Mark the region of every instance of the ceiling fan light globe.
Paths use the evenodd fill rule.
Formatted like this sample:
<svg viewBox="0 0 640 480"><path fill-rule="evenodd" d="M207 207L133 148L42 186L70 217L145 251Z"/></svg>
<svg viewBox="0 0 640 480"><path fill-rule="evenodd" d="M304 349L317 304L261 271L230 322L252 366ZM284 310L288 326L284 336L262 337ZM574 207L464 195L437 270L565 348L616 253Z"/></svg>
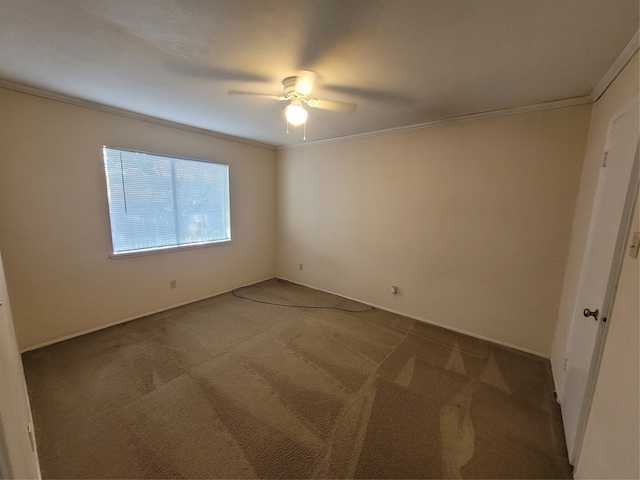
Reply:
<svg viewBox="0 0 640 480"><path fill-rule="evenodd" d="M299 104L293 104L286 107L285 112L285 116L288 122L293 125L300 125L306 122L308 116L308 112Z"/></svg>

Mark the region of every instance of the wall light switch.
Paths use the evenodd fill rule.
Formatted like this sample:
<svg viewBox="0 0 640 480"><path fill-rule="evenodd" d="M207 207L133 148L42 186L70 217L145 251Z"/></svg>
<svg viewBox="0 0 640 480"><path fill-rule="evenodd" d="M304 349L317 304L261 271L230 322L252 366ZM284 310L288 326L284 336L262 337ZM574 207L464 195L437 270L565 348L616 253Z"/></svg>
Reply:
<svg viewBox="0 0 640 480"><path fill-rule="evenodd" d="M631 243L629 247L630 251L629 253L631 257L637 259L640 248L640 232L636 231L633 235Z"/></svg>

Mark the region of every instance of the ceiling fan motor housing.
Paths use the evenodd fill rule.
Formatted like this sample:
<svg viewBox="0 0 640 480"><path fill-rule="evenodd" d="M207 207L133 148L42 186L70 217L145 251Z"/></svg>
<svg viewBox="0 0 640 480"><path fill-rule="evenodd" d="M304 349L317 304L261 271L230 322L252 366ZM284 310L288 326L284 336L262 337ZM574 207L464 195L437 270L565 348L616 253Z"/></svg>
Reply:
<svg viewBox="0 0 640 480"><path fill-rule="evenodd" d="M284 87L284 93L286 97L290 97L297 96L295 97L303 96L298 92L295 89L297 78L296 76L291 76L284 79L282 83Z"/></svg>

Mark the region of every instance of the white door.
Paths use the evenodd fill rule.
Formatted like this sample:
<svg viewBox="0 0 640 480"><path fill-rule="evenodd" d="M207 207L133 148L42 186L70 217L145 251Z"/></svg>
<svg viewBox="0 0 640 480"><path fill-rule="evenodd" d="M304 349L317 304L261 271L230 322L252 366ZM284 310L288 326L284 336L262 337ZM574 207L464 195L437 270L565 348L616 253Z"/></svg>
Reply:
<svg viewBox="0 0 640 480"><path fill-rule="evenodd" d="M7 292L2 261L0 256L0 478L40 478L38 461L33 434L33 428L22 363L16 342L13 323L9 309Z"/></svg>
<svg viewBox="0 0 640 480"><path fill-rule="evenodd" d="M638 140L639 134L638 99L617 118L612 119L608 136L589 229L589 235L582 268L580 283L569 340L566 368L567 373L565 386L561 401L561 406L570 462L574 464L581 443L595 378L596 366L602 347L607 318L613 295L621 257L624 247L624 239L631 212L631 206L638 179Z"/></svg>

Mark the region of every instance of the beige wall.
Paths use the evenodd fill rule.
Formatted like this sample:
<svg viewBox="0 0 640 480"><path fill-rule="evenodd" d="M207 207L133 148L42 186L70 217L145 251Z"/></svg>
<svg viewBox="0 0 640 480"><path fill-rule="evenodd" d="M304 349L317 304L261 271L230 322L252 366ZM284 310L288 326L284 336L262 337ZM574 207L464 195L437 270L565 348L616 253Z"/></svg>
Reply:
<svg viewBox="0 0 640 480"><path fill-rule="evenodd" d="M639 433L640 417L639 413L640 399L640 360L639 349L640 327L640 260L630 257L628 248L633 231L640 231L640 210L636 199L635 214L624 257L620 280L608 326L606 341L583 444L576 468L576 478L614 478L625 479L640 478L640 444Z"/></svg>
<svg viewBox="0 0 640 480"><path fill-rule="evenodd" d="M630 103L639 94L638 59L638 52L604 94L593 106L592 118L574 219L570 250L563 286L556 332L553 343L551 363L559 397L562 397L566 375L563 369L564 362L567 355L567 345L569 332L576 308L581 311L584 306L575 306L582 264L586 246L589 226L609 125L610 119Z"/></svg>
<svg viewBox="0 0 640 480"><path fill-rule="evenodd" d="M220 292L242 284L273 276L275 271L276 175L275 151L268 150L33 96L0 88L0 238L19 346L23 349ZM230 164L231 215L233 244L114 260L110 259L111 243L106 188L101 147L106 145L222 162ZM177 279L177 288L170 291L168 282Z"/></svg>
<svg viewBox="0 0 640 480"><path fill-rule="evenodd" d="M280 151L278 155L278 276L338 293L431 322L544 355L550 354L590 116L591 106L577 106L438 126L398 133ZM391 284L399 287L398 296L389 292Z"/></svg>

